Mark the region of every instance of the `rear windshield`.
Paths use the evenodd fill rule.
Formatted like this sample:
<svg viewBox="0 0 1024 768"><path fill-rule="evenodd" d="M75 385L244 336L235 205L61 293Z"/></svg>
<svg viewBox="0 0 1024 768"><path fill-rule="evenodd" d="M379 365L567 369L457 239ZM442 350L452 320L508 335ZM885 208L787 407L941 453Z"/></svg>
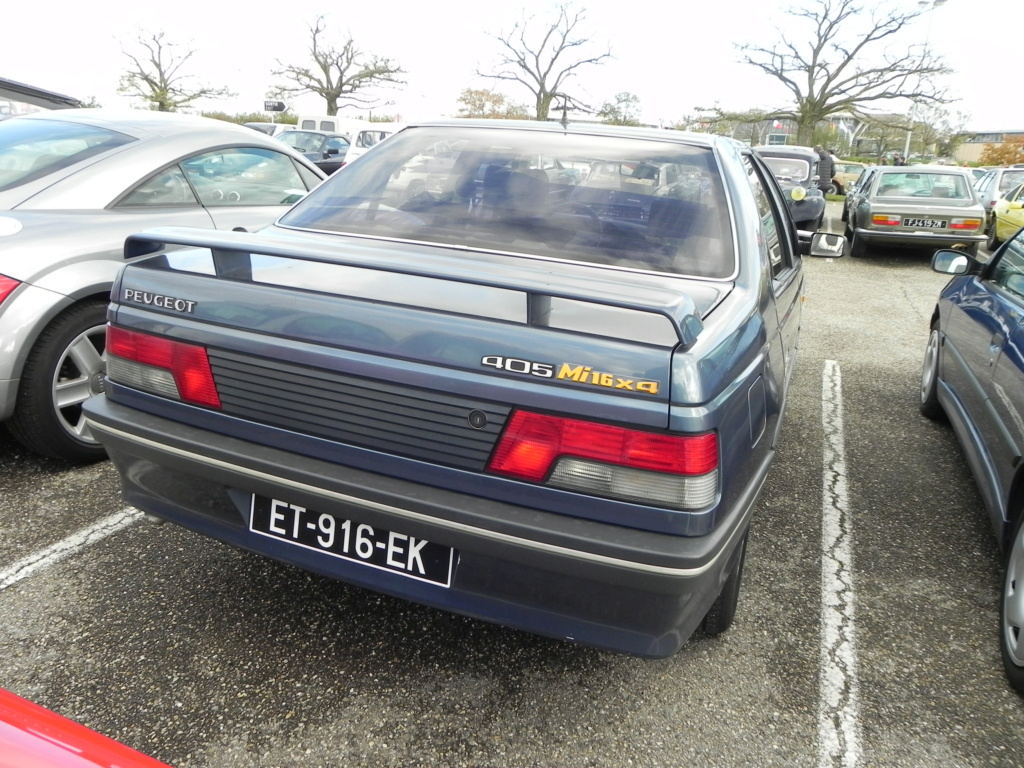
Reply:
<svg viewBox="0 0 1024 768"><path fill-rule="evenodd" d="M1019 184L1024 182L1024 170L1015 171L1005 171L1001 174L999 186L999 190L1002 194L1015 187Z"/></svg>
<svg viewBox="0 0 1024 768"><path fill-rule="evenodd" d="M883 197L891 196L898 197L917 197L968 200L972 197L970 183L967 177L959 174L936 173L907 171L900 173L886 173L880 175L876 195Z"/></svg>
<svg viewBox="0 0 1024 768"><path fill-rule="evenodd" d="M810 180L811 166L808 161L797 158L775 157L761 155L777 179L800 183Z"/></svg>
<svg viewBox="0 0 1024 768"><path fill-rule="evenodd" d="M0 191L13 188L66 168L92 156L133 141L132 137L106 129L55 120L23 119L0 120Z"/></svg>
<svg viewBox="0 0 1024 768"><path fill-rule="evenodd" d="M733 242L726 200L717 160L710 148L629 137L590 136L494 128L425 127L405 129L329 179L281 219L282 226L443 244L659 272L725 278L734 272Z"/></svg>

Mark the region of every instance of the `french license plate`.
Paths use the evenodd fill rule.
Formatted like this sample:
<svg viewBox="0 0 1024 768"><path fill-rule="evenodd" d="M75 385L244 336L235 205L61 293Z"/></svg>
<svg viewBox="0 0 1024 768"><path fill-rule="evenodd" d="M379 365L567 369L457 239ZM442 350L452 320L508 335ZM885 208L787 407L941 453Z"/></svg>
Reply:
<svg viewBox="0 0 1024 768"><path fill-rule="evenodd" d="M319 513L282 500L252 495L249 527L252 532L357 563L450 588L455 556L454 549L405 534L389 531L352 520L343 520L326 513Z"/></svg>
<svg viewBox="0 0 1024 768"><path fill-rule="evenodd" d="M912 218L904 218L902 224L907 227L935 229L943 229L947 227L947 221L943 220Z"/></svg>

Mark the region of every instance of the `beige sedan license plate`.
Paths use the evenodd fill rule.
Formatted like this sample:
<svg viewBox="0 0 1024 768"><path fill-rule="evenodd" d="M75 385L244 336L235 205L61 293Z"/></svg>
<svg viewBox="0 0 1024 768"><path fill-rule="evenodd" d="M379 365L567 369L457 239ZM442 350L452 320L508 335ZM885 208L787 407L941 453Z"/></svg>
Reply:
<svg viewBox="0 0 1024 768"><path fill-rule="evenodd" d="M931 229L943 229L947 227L947 221L941 220L914 218L904 218L902 222L903 226L908 227Z"/></svg>

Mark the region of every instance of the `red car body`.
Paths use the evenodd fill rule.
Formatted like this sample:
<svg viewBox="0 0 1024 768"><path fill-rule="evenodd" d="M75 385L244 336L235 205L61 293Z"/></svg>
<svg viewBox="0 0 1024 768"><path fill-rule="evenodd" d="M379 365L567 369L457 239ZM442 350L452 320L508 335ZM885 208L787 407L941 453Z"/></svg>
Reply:
<svg viewBox="0 0 1024 768"><path fill-rule="evenodd" d="M166 764L145 755L112 739L0 688L0 768L170 768Z"/></svg>

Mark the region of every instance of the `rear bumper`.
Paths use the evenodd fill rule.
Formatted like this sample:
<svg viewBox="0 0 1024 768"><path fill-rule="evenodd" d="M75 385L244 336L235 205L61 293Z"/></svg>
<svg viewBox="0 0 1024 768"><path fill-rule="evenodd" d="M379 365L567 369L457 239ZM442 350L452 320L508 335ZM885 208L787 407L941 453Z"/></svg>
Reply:
<svg viewBox="0 0 1024 768"><path fill-rule="evenodd" d="M935 246L940 247L958 244L965 244L984 243L988 238L980 231L976 234L961 234L950 232L943 233L935 232L889 232L871 229L856 228L855 232L858 236L871 243L912 246Z"/></svg>
<svg viewBox="0 0 1024 768"><path fill-rule="evenodd" d="M127 501L142 510L217 539L337 579L446 610L545 635L641 656L664 657L674 654L699 625L708 608L720 592L749 523L770 460L766 460L737 505L722 516L722 523L707 536L689 537L643 531L490 500L350 468L219 435L117 404L102 396L86 402L91 427L120 472ZM458 552L451 585L447 588L297 546L249 531L249 504L253 494L284 500L319 512L452 547Z"/></svg>

